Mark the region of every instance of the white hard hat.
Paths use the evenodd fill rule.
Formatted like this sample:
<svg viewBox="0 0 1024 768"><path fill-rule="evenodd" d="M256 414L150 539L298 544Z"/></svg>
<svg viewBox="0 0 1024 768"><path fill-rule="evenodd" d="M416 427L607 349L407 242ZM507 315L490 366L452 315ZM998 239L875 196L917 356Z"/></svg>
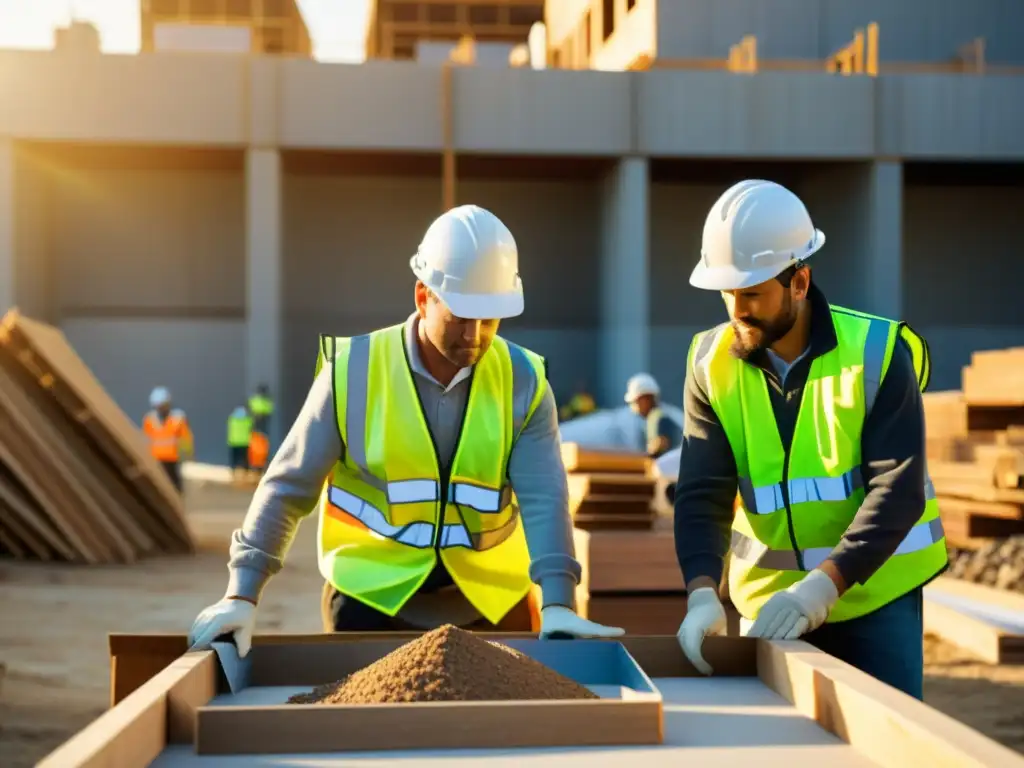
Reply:
<svg viewBox="0 0 1024 768"><path fill-rule="evenodd" d="M436 294L457 317L472 319L500 319L520 315L524 308L522 283L518 273L518 255L517 246L511 232L493 213L474 205L465 205L451 209L436 219L427 230L417 252L410 262L414 274Z"/></svg>
<svg viewBox="0 0 1024 768"><path fill-rule="evenodd" d="M794 193L777 183L761 180L746 180L732 186L715 202L704 224L700 261L691 273L690 284L698 288L713 290L736 290L750 287L774 278L794 263L807 259L825 244L825 235L815 228L804 204Z"/></svg>
<svg viewBox="0 0 1024 768"><path fill-rule="evenodd" d="M660 388L654 377L647 373L637 373L628 380L624 401L631 404L637 400L641 395L652 395L656 397L660 396Z"/></svg>
<svg viewBox="0 0 1024 768"><path fill-rule="evenodd" d="M170 404L171 400L171 396L169 390L164 387L157 387L152 390L149 400L151 407L156 408L162 405Z"/></svg>

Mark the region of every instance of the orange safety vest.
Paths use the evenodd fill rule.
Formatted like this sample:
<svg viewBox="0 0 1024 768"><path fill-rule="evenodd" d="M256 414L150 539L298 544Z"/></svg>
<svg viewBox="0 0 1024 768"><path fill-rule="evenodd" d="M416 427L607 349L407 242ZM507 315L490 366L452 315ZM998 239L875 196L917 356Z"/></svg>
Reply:
<svg viewBox="0 0 1024 768"><path fill-rule="evenodd" d="M184 445L187 450L192 438L185 414L181 409L173 409L165 420L161 420L160 416L154 411L147 413L143 420L143 430L150 442L151 452L155 459L162 462L179 462L181 449Z"/></svg>

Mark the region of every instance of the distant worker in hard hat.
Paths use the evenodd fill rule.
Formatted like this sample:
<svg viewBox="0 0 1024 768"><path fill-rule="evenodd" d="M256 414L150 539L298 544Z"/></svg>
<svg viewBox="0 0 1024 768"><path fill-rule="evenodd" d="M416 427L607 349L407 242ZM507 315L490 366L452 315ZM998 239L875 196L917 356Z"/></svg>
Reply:
<svg viewBox="0 0 1024 768"><path fill-rule="evenodd" d="M143 417L142 428L149 441L151 453L155 459L161 463L175 487L180 493L183 487L181 472L181 462L192 457L193 451L193 435L185 411L172 407L171 392L165 387L157 387L151 392L150 399L151 410Z"/></svg>
<svg viewBox="0 0 1024 768"><path fill-rule="evenodd" d="M751 637L804 640L914 697L921 698L923 679L922 587L947 568L946 542L934 491L926 469L921 391L927 386L930 363L926 341L902 322L832 305L814 282L807 262L826 242L801 200L791 191L771 181L747 180L728 189L713 206L704 226L701 255L689 281L697 288L721 292L729 321L696 335L689 349L684 398L685 425L675 497L675 538L681 569L688 583L688 611L678 633L683 650L698 669L711 672L700 652L704 635L725 631L726 615L717 595L727 548L731 548L728 588L744 633Z"/></svg>
<svg viewBox="0 0 1024 768"><path fill-rule="evenodd" d="M250 464L249 460L250 444L253 433L253 417L246 406L237 406L229 416L227 424L227 441L230 465L234 480L243 480L248 473Z"/></svg>
<svg viewBox="0 0 1024 768"><path fill-rule="evenodd" d="M280 569L300 520L317 508L319 567L324 580L322 615L326 631L382 631L435 628L448 623L475 630L536 631L543 636L617 636L624 630L587 621L576 613L574 594L582 572L575 555L554 400L541 356L496 334L502 319L520 315L525 307L516 243L507 227L490 211L471 205L451 209L431 224L412 260L415 312L404 322L352 338L321 337L315 380L303 408L260 483L242 527L233 534L226 597L199 614L191 633L193 647L204 646L223 633L232 633L241 653L248 651L260 595L268 579ZM538 618L529 598L535 582L543 596Z"/></svg>
<svg viewBox="0 0 1024 768"><path fill-rule="evenodd" d="M660 388L653 376L647 373L638 373L629 379L624 400L645 422L645 444L648 455L655 459L678 446L681 440L681 431L677 423L663 411L660 405Z"/></svg>

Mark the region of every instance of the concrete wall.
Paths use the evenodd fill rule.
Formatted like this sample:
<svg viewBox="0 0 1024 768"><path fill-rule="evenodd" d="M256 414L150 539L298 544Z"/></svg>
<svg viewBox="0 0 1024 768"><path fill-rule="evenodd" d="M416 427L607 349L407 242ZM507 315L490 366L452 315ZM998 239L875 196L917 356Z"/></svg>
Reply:
<svg viewBox="0 0 1024 768"><path fill-rule="evenodd" d="M993 63L1024 64L1024 44L1018 32L1024 25L1024 6L1014 0L932 0L925 5L915 0L865 0L853 4L847 0L775 0L769 3L758 0L657 0L657 45L659 58L725 58L731 46L750 33L758 37L758 55L762 58L795 59L823 59L851 41L855 31L871 22L879 23L879 59L883 62L942 62L953 58L958 47L981 35L986 38L987 58Z"/></svg>
<svg viewBox="0 0 1024 768"><path fill-rule="evenodd" d="M928 340L933 358L933 390L960 388L962 366L969 364L972 350L1024 346L1024 312L1021 308L1020 286L1024 276L1019 222L1024 208L1024 185L1006 186L956 183L911 183L904 190L904 267L903 301L906 319Z"/></svg>
<svg viewBox="0 0 1024 768"><path fill-rule="evenodd" d="M284 362L283 416L288 421L297 413L311 380L318 334L355 335L405 320L413 310L413 276L408 263L427 227L439 212L440 179L396 176L380 177L289 174L285 179ZM596 262L599 209L598 189L593 182L469 179L458 185L459 202L473 202L494 211L511 228L520 249L520 269L526 294L525 315L502 323L501 334L546 356L555 391L569 393L581 378L591 385L596 375L596 332L599 319Z"/></svg>
<svg viewBox="0 0 1024 768"><path fill-rule="evenodd" d="M466 67L454 70L452 89L453 149L462 152L514 155L624 156L865 157L871 156L1024 158L1024 77L966 77L962 75L907 75L848 79L823 73L764 73L753 76L679 70L624 73ZM442 68L407 62L376 61L360 66L262 58L236 59L208 55L86 56L0 51L0 134L25 139L357 151L441 152L444 144Z"/></svg>

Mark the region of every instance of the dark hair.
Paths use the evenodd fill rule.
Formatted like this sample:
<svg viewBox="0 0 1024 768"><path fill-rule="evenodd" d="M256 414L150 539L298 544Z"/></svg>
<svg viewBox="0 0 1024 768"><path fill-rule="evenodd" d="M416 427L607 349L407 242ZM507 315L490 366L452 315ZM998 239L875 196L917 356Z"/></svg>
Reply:
<svg viewBox="0 0 1024 768"><path fill-rule="evenodd" d="M792 280L796 273L801 269L810 266L804 261L798 261L788 267L775 278L784 288L789 288Z"/></svg>

